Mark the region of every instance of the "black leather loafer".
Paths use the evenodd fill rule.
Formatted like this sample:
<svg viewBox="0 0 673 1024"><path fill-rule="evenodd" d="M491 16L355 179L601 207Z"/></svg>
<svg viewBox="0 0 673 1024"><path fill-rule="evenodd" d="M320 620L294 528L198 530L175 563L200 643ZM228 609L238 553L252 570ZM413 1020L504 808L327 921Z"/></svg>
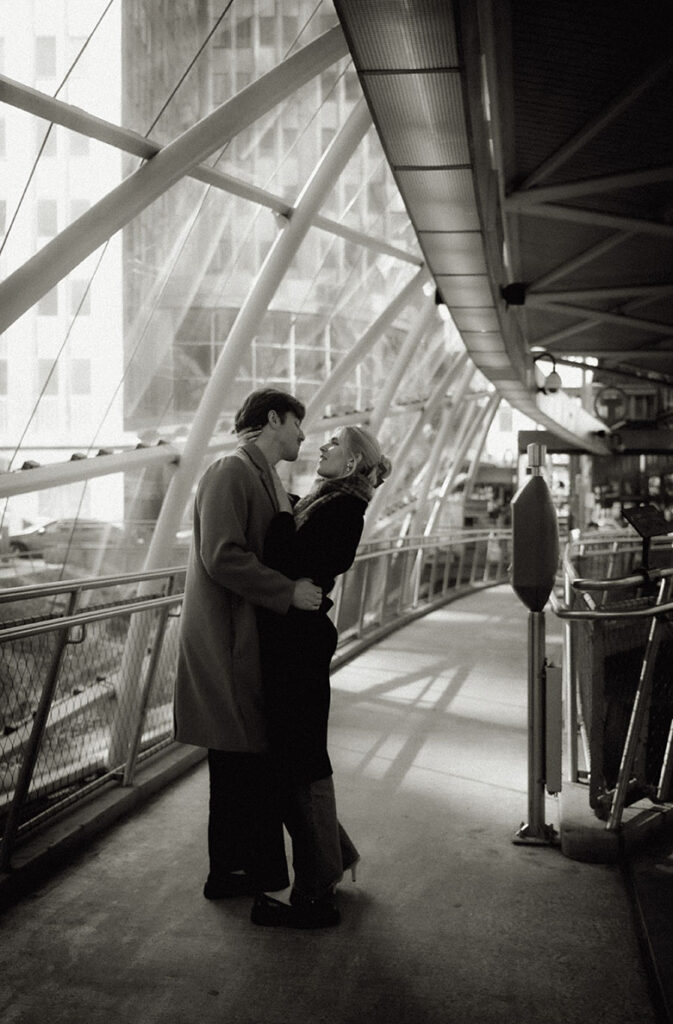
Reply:
<svg viewBox="0 0 673 1024"><path fill-rule="evenodd" d="M271 927L287 927L297 929L308 929L334 926L340 922L340 913L333 904L328 904L311 901L311 905L291 906L264 894L257 894L251 912L251 921L256 924Z"/></svg>

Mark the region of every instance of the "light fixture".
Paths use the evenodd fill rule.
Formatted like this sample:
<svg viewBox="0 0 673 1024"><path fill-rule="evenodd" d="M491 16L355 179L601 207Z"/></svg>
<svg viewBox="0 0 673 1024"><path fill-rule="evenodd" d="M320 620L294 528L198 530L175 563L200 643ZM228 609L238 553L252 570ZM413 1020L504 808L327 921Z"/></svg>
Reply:
<svg viewBox="0 0 673 1024"><path fill-rule="evenodd" d="M544 388L545 393L550 394L558 392L562 387L562 381L560 376L554 367L554 368L547 377L545 381Z"/></svg>
<svg viewBox="0 0 673 1024"><path fill-rule="evenodd" d="M552 362L552 369L544 379L543 384L537 388L538 393L551 394L556 393L562 389L563 383L560 375L556 369L556 361L548 352L541 350L539 346L536 346L530 350L534 353L534 360L536 364L541 358Z"/></svg>
<svg viewBox="0 0 673 1024"><path fill-rule="evenodd" d="M434 299L440 319L444 321L450 320L450 313L448 307L444 301L438 289L436 289L435 292L435 299Z"/></svg>

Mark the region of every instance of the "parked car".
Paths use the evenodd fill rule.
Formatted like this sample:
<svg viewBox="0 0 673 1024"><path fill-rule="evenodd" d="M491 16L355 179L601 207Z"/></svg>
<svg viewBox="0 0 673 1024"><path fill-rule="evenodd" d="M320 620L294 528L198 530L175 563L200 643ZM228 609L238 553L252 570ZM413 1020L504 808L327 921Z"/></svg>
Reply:
<svg viewBox="0 0 673 1024"><path fill-rule="evenodd" d="M99 548L110 543L118 542L125 536L122 528L113 524L97 520L85 519L63 518L40 524L9 536L10 551L18 555L30 555L43 558L48 561L62 562L67 559L69 551L86 548Z"/></svg>

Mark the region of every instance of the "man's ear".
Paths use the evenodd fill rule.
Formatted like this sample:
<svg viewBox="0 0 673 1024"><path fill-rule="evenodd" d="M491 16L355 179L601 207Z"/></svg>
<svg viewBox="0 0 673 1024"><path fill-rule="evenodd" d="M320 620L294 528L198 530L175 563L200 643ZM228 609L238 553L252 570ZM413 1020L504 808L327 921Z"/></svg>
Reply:
<svg viewBox="0 0 673 1024"><path fill-rule="evenodd" d="M267 419L268 423L273 427L276 428L281 425L281 420L277 412L273 409L268 412Z"/></svg>

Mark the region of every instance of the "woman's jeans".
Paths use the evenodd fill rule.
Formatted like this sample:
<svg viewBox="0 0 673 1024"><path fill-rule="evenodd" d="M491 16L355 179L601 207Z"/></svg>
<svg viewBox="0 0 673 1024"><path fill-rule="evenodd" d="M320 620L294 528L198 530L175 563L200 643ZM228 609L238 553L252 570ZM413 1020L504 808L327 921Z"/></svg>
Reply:
<svg viewBox="0 0 673 1024"><path fill-rule="evenodd" d="M333 780L331 776L310 783L290 785L285 793L283 820L292 840L294 879L293 888L301 896L319 899L330 894L334 886L341 880L343 873L358 860L358 852L337 818Z"/></svg>

